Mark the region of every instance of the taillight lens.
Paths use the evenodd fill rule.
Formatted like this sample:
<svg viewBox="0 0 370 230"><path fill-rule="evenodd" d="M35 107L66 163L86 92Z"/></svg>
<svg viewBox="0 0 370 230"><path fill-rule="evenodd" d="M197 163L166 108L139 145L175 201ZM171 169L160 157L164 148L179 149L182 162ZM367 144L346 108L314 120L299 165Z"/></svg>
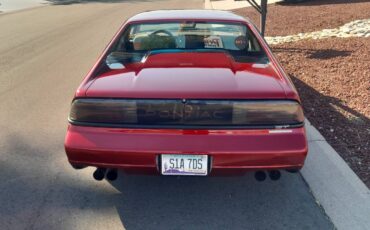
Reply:
<svg viewBox="0 0 370 230"><path fill-rule="evenodd" d="M121 125L158 126L166 126L170 125L177 126L281 126L298 125L303 124L304 118L302 109L299 103L294 101L274 100L258 100L254 101L246 100L188 100L184 103L182 100L120 99L77 99L72 102L72 107L69 119L72 123L88 123Z"/></svg>
<svg viewBox="0 0 370 230"><path fill-rule="evenodd" d="M73 101L71 110L69 118L72 121L84 122L97 123L131 123L133 124L137 122L136 107L136 102L128 100L124 101L120 100L94 99L79 99Z"/></svg>

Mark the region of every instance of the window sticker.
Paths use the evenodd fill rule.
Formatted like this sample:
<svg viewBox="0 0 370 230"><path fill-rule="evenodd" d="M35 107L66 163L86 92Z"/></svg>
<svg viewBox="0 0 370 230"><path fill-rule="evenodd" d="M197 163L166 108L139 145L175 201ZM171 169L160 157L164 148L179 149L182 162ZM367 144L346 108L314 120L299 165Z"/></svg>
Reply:
<svg viewBox="0 0 370 230"><path fill-rule="evenodd" d="M223 48L223 45L221 37L217 36L211 36L204 38L204 47L207 48Z"/></svg>
<svg viewBox="0 0 370 230"><path fill-rule="evenodd" d="M246 36L237 36L239 37L235 38L235 45L239 50L243 50L247 48L248 42Z"/></svg>

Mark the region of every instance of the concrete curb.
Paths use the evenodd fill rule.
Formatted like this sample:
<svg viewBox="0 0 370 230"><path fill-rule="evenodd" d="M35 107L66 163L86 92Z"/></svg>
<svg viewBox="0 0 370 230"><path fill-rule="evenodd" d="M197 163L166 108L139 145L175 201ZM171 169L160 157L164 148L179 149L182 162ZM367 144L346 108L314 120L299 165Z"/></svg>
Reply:
<svg viewBox="0 0 370 230"><path fill-rule="evenodd" d="M304 168L300 171L303 177L309 186L317 202L322 206L336 228L340 230L343 229L370 229L370 191L366 186L339 155L326 141L322 135L307 121L306 126L308 136L309 148L309 153Z"/></svg>

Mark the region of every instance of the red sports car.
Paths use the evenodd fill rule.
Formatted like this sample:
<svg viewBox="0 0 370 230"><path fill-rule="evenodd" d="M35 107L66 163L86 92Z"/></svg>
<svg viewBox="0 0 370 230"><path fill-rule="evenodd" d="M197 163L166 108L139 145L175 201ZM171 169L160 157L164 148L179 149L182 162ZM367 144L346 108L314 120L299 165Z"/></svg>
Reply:
<svg viewBox="0 0 370 230"><path fill-rule="evenodd" d="M279 170L283 169L294 172L302 168L308 151L301 102L294 86L274 57L270 49L253 24L245 18L226 11L198 10L168 10L141 13L129 19L124 24L107 47L100 58L79 87L72 103L65 143L65 149L70 163L76 169L91 166L98 167L93 176L99 181L105 177L110 180L116 179L118 169L128 172L168 175L195 175L199 176L243 173L247 171L254 171L257 180L265 180L267 171L271 179L276 180L281 176Z"/></svg>

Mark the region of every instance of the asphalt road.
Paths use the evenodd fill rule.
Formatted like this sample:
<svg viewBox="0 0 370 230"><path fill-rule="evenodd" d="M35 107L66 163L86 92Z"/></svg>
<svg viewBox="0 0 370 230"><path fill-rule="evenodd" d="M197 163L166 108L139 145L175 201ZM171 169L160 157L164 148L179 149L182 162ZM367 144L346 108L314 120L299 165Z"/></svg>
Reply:
<svg viewBox="0 0 370 230"><path fill-rule="evenodd" d="M181 178L173 177L133 176L121 175L112 185L105 181L96 183L91 176L93 169L73 170L67 162L63 147L70 102L75 90L82 79L124 19L140 11L162 8L203 8L203 1L126 1L119 3L92 3L42 7L24 11L0 15L0 214L0 229L199 229L331 229L332 225L315 201L300 174L284 174L280 181L259 183L254 180L252 174L241 177L223 177L205 178L189 177Z"/></svg>

